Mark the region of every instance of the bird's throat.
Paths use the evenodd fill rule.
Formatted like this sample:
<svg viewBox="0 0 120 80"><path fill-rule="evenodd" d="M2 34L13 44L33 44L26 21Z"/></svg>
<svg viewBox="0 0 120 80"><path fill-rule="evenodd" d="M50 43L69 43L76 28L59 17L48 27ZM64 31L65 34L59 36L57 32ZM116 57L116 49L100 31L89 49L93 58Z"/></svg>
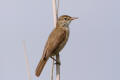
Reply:
<svg viewBox="0 0 120 80"><path fill-rule="evenodd" d="M64 23L60 22L62 23L58 23L57 22L56 27L69 27L69 24L68 23Z"/></svg>

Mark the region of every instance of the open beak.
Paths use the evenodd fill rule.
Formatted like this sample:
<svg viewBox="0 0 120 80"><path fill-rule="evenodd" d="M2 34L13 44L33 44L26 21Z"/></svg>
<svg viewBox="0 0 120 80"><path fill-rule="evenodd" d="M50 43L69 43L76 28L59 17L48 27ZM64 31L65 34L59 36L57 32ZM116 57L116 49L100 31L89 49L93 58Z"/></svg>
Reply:
<svg viewBox="0 0 120 80"><path fill-rule="evenodd" d="M79 19L78 18L78 17L72 17L71 20Z"/></svg>

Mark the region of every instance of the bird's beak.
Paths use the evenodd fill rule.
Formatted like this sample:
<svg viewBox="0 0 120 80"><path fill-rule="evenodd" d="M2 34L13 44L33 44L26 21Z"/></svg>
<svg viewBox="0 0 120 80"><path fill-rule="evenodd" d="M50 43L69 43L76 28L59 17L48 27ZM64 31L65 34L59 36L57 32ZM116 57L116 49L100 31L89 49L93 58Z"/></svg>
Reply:
<svg viewBox="0 0 120 80"><path fill-rule="evenodd" d="M79 19L78 18L78 17L72 17L71 20Z"/></svg>

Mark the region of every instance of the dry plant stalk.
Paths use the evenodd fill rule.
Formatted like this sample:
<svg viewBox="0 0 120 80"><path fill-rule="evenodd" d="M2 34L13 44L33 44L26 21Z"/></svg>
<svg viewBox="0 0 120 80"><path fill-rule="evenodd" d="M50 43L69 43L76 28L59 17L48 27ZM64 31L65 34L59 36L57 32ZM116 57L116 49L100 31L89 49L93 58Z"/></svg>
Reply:
<svg viewBox="0 0 120 80"><path fill-rule="evenodd" d="M59 0L58 1L57 7L56 4L56 0L53 0L53 13L54 23L54 27L56 27L56 24L58 17L59 4ZM60 65L58 64L56 64L56 80L60 80ZM56 56L56 62L60 62L60 58L58 53ZM54 75L50 76L53 77L53 76ZM51 80L53 79L52 77ZM54 67L54 64L53 65ZM53 69L53 68L52 67L52 69ZM53 74L53 73L52 72L52 74Z"/></svg>
<svg viewBox="0 0 120 80"><path fill-rule="evenodd" d="M56 0L54 0L52 1L53 11L53 15L54 23L54 27L56 27L57 17L57 11L56 4Z"/></svg>
<svg viewBox="0 0 120 80"><path fill-rule="evenodd" d="M56 80L60 80L60 64L56 64ZM60 57L58 53L56 56L56 62L60 62Z"/></svg>
<svg viewBox="0 0 120 80"><path fill-rule="evenodd" d="M28 59L27 54L26 47L25 43L26 45L25 40L23 40L24 53L25 60L26 64L27 73L28 77L29 80L32 80L30 72L30 68Z"/></svg>
<svg viewBox="0 0 120 80"><path fill-rule="evenodd" d="M53 80L54 79L53 74L54 74L54 59L52 60L51 80ZM54 58L54 57L53 57Z"/></svg>

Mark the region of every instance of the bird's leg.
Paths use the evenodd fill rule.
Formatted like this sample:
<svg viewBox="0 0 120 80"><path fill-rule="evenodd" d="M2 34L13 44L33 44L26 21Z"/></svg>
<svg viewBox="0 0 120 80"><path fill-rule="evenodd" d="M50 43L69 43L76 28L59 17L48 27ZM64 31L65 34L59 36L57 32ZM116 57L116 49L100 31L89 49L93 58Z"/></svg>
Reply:
<svg viewBox="0 0 120 80"><path fill-rule="evenodd" d="M56 64L61 65L60 57L59 54L57 55L56 56L57 60L56 58Z"/></svg>
<svg viewBox="0 0 120 80"><path fill-rule="evenodd" d="M55 58L51 56L51 58L55 61L57 60Z"/></svg>
<svg viewBox="0 0 120 80"><path fill-rule="evenodd" d="M54 64L58 64L61 65L61 62L56 60L53 56L49 57L55 61L57 62Z"/></svg>

